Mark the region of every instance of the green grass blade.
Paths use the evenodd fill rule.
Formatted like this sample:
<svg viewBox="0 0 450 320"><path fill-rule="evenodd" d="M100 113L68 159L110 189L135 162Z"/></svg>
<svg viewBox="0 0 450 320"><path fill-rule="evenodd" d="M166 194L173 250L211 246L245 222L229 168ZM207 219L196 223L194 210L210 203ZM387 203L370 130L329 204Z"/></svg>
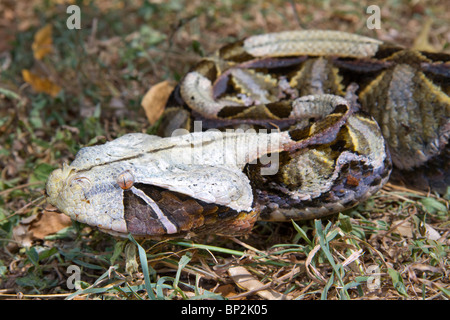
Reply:
<svg viewBox="0 0 450 320"><path fill-rule="evenodd" d="M322 292L321 295L321 300L327 300L327 294L332 285L333 285L334 279L333 273L332 272L328 281L324 287Z"/></svg>
<svg viewBox="0 0 450 320"><path fill-rule="evenodd" d="M398 293L406 297L408 297L407 291L400 273L393 269L389 268L388 269L388 273L390 276L392 280L394 288L396 289Z"/></svg>
<svg viewBox="0 0 450 320"><path fill-rule="evenodd" d="M301 237L303 239L312 247L314 247L313 243L312 242L308 237L305 232L299 225L294 222L294 220L291 220L294 227L294 228Z"/></svg>
<svg viewBox="0 0 450 320"><path fill-rule="evenodd" d="M173 285L175 286L173 287L178 287L179 280L181 275L181 272L189 262L190 261L192 257L192 253L190 252L188 252L180 258L176 275Z"/></svg>
<svg viewBox="0 0 450 320"><path fill-rule="evenodd" d="M108 270L102 274L89 288L84 289L80 289L75 292L72 294L66 297L66 300L70 300L74 298L76 296L81 294L96 293L102 293L107 291L111 289L112 288L95 288L96 285L105 278L109 276L109 270Z"/></svg>
<svg viewBox="0 0 450 320"><path fill-rule="evenodd" d="M244 252L220 247L207 245L192 243L180 241L169 241L169 243L191 248L204 249L206 250L218 252L225 253L232 255L243 256Z"/></svg>
<svg viewBox="0 0 450 320"><path fill-rule="evenodd" d="M345 288L344 282L342 278L343 268L341 264L336 264L329 248L328 242L332 239L338 234L336 230L332 230L328 235L328 237L325 236L328 232L331 226L331 221L326 227L324 231L322 224L320 220L315 220L315 228L319 241L320 246L326 257L328 261L331 265L334 273L339 281L339 282L342 287L341 294L341 299L349 299L349 295Z"/></svg>
<svg viewBox="0 0 450 320"><path fill-rule="evenodd" d="M144 249L137 242L130 233L128 239L134 243L138 248L139 255L142 269L143 272L145 285L147 292L148 295L151 300L156 300L156 297L151 287L150 274L149 276L148 263L146 253Z"/></svg>

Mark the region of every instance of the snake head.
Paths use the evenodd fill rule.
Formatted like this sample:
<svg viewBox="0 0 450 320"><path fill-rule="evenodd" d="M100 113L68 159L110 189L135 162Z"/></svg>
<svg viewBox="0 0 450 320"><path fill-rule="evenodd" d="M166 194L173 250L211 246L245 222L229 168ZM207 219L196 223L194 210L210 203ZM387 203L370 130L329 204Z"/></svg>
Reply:
<svg viewBox="0 0 450 320"><path fill-rule="evenodd" d="M123 218L123 212L117 202L121 195L120 189L107 181L100 184L95 172L80 170L76 167L64 164L62 168L54 170L50 175L46 185L47 201L53 205L73 219L83 223L98 227L112 233L127 233L125 222ZM105 210L98 210L100 208Z"/></svg>
<svg viewBox="0 0 450 320"><path fill-rule="evenodd" d="M72 163L52 172L47 183L48 202L75 220L98 228L102 231L115 235L124 236L130 233L137 237L154 238L176 237L222 230L228 234L235 234L251 226L259 213L252 208L253 196L249 179L237 165L237 161L225 162L225 154L219 153L221 140L213 138L205 132L205 140L211 142L200 148L191 148L197 137L190 135L161 139L157 137L138 134L129 134L105 144L81 149ZM193 152L192 157L204 159L202 163L184 163L189 152Z"/></svg>

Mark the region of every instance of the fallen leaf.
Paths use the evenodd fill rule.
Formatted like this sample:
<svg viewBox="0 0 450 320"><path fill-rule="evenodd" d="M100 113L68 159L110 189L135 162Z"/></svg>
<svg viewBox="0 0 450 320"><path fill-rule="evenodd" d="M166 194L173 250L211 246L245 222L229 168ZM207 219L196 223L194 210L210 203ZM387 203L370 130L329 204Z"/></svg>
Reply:
<svg viewBox="0 0 450 320"><path fill-rule="evenodd" d="M50 79L42 77L26 69L22 69L22 76L25 82L31 85L33 89L37 92L43 92L48 94L52 96L52 97L56 97L59 92L60 92L61 88L61 87L51 81Z"/></svg>
<svg viewBox="0 0 450 320"><path fill-rule="evenodd" d="M224 297L228 298L238 294L235 290L235 286L231 284L226 284L218 287L215 291L215 293L219 293ZM244 299L244 296L243 298L240 299Z"/></svg>
<svg viewBox="0 0 450 320"><path fill-rule="evenodd" d="M33 241L37 239L42 240L48 235L55 233L66 227L70 226L72 222L70 218L64 214L51 211L45 210L39 213L21 219L19 224L13 228L13 235L15 241L25 247L29 247L32 245Z"/></svg>
<svg viewBox="0 0 450 320"><path fill-rule="evenodd" d="M52 27L51 25L47 25L37 31L34 37L34 42L32 43L32 47L34 58L40 61L43 57L52 52L53 48L52 41Z"/></svg>
<svg viewBox="0 0 450 320"><path fill-rule="evenodd" d="M164 81L159 83L152 86L144 96L142 100L141 105L144 109L148 120L151 125L155 124L162 114L165 106L170 95L174 88L174 85L169 81Z"/></svg>
<svg viewBox="0 0 450 320"><path fill-rule="evenodd" d="M433 228L433 227L428 224L425 223L425 228L426 230L425 235L427 239L438 241L441 237L440 233Z"/></svg>
<svg viewBox="0 0 450 320"><path fill-rule="evenodd" d="M413 224L409 221L404 221L399 225L397 226L396 231L403 237L412 238L413 236Z"/></svg>
<svg viewBox="0 0 450 320"><path fill-rule="evenodd" d="M261 288L266 286L258 280L250 273L243 267L233 267L228 270L229 274L235 283L241 288L248 291L253 291L262 298L269 300L283 300L289 298L282 294L271 289L266 289L258 290Z"/></svg>
<svg viewBox="0 0 450 320"><path fill-rule="evenodd" d="M29 226L27 225L22 224L18 224L13 228L12 232L13 234L14 244L20 244L21 247L25 247L27 248L32 246L32 237L30 233L28 232ZM8 249L13 250L11 247Z"/></svg>
<svg viewBox="0 0 450 320"><path fill-rule="evenodd" d="M53 234L71 225L72 223L71 219L66 215L61 213L49 211L44 210L42 214L37 217L39 218L32 222L30 226L29 231L33 237L33 238L38 239L44 239L48 235Z"/></svg>
<svg viewBox="0 0 450 320"><path fill-rule="evenodd" d="M417 279L416 271L423 272L421 273L425 272L442 273L442 270L440 268L432 266L419 263L411 263L413 264L407 266L406 269L408 272L409 278L413 280L414 282L418 282L418 277Z"/></svg>

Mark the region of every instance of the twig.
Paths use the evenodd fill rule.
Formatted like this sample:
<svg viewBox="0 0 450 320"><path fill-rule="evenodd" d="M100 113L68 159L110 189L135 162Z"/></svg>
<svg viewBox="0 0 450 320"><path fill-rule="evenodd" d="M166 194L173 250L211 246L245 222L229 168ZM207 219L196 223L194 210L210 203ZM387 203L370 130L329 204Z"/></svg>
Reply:
<svg viewBox="0 0 450 320"><path fill-rule="evenodd" d="M32 182L25 184L17 186L4 190L0 192L0 196L4 196L13 191L25 188L32 186L41 184L45 184L45 182L39 181L34 181L36 182Z"/></svg>
<svg viewBox="0 0 450 320"><path fill-rule="evenodd" d="M303 28L301 21L295 6L295 2L292 0L289 1L289 2L291 6L293 13L294 16L299 26Z"/></svg>
<svg viewBox="0 0 450 320"><path fill-rule="evenodd" d="M18 215L22 214L23 211L25 211L25 209L39 201L40 201L45 197L43 196L42 196L30 202L12 214L8 216L3 219L0 220L0 222L7 220L12 217L16 215Z"/></svg>

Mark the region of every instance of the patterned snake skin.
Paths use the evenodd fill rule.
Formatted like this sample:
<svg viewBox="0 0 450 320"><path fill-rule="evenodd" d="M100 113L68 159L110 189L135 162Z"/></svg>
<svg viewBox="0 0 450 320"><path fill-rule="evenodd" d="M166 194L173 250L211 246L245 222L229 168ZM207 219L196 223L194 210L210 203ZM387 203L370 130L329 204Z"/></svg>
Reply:
<svg viewBox="0 0 450 320"><path fill-rule="evenodd" d="M427 53L405 49L362 36L334 31L288 31L250 37L219 49L214 55L204 58L183 78L170 97L159 128L160 137L140 134L129 134L100 146L82 148L73 163L53 172L47 184L49 201L74 219L97 227L106 232L123 236L128 234L148 238L185 237L206 233L239 234L249 232L257 219L270 220L310 219L322 217L347 209L365 200L379 190L389 179L393 161L395 179L419 188L431 188L443 193L449 184L448 140L450 132L450 55Z"/></svg>

